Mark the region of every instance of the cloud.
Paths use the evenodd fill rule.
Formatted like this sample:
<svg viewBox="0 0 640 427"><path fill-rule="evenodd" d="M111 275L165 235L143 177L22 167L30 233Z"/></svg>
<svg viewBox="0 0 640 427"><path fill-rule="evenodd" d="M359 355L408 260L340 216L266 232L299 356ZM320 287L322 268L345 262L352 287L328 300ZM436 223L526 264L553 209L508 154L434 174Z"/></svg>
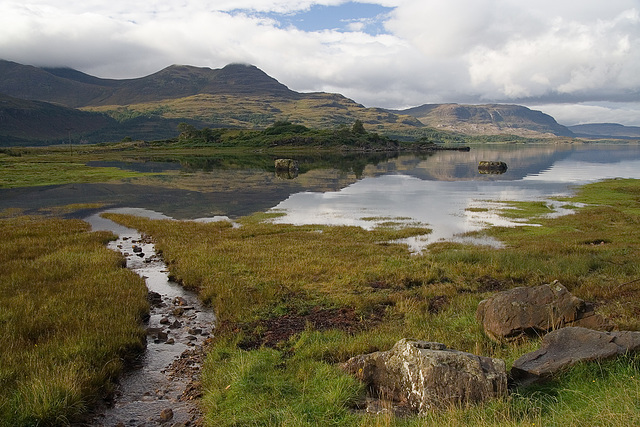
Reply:
<svg viewBox="0 0 640 427"><path fill-rule="evenodd" d="M482 97L516 99L542 96L550 93L563 94L586 94L594 91L603 96L614 97L631 88L640 88L640 42L640 31L632 35L632 29L640 24L640 16L637 10L627 10L610 20L598 20L591 25L559 18L555 19L540 33L528 38L512 38L501 46L493 47L477 46L468 53L471 85L477 89Z"/></svg>
<svg viewBox="0 0 640 427"><path fill-rule="evenodd" d="M366 32L371 16L349 18L340 29L301 30L286 20L317 9L358 11L359 5L348 0L205 0L196 2L161 0L141 1L132 6L129 0L87 0L79 3L62 0L4 0L0 5L0 58L41 66L69 66L100 77L127 78L150 74L174 63L217 68L235 61L254 64L296 91L336 91L368 106L407 107L433 102L501 102L551 106L560 103L557 112L573 111L591 118L594 111L613 119L628 120L628 111L637 111L640 91L640 8L636 0L582 0L577 6L574 2L502 0L365 0L361 2L385 7L389 12L374 18L378 31ZM634 123L640 125L639 113Z"/></svg>

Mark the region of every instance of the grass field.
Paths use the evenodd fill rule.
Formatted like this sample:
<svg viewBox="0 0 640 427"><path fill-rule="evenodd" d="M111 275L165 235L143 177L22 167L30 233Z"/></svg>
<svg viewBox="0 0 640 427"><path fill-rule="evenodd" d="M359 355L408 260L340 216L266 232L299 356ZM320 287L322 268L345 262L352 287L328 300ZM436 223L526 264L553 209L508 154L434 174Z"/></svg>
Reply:
<svg viewBox="0 0 640 427"><path fill-rule="evenodd" d="M508 215L528 219L534 226L495 228L484 232L505 242L504 250L441 242L431 246L426 254L411 256L405 247L387 241L426 232L422 229L380 228L370 232L352 227L296 226L269 223L265 214L242 219L240 229L224 222L205 224L163 221L111 215L113 219L154 236L175 279L195 290L214 308L220 320L203 375L204 399L208 425L343 425L347 426L488 425L548 425L552 426L633 425L640 423L639 358L631 357L574 368L543 387L517 390L507 398L474 407L437 412L421 417L397 418L390 415L358 415L353 409L366 393L362 386L338 370L337 364L356 354L388 349L402 336L441 342L452 348L505 359L508 365L519 356L538 347L536 340L503 345L492 342L482 332L474 317L478 302L498 290L561 281L574 295L595 303L598 311L618 324L621 329L637 330L640 326L640 265L637 261L640 250L640 181L616 180L586 186L565 204L579 207L574 214L552 219L542 215L549 210L537 204L516 204Z"/></svg>
<svg viewBox="0 0 640 427"><path fill-rule="evenodd" d="M6 215L0 219L0 333L3 343L0 347L0 426L49 425L65 425L85 416L98 399L107 395L129 359L143 351L145 336L142 319L148 311L144 281L124 267L121 255L106 248L105 244L114 237L108 232L89 233L89 225L81 221Z"/></svg>

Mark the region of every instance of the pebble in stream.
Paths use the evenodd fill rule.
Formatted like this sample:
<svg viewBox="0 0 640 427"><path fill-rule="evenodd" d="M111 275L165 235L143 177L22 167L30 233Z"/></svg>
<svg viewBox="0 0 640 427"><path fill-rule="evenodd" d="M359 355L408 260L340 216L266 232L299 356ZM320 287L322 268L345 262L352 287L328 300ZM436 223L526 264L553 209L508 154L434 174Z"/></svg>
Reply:
<svg viewBox="0 0 640 427"><path fill-rule="evenodd" d="M200 397L199 384L200 367L204 358L203 347L209 338L215 322L215 317L210 308L203 307L196 295L168 279L166 265L156 254L153 244L134 230L123 231L116 223L112 229L104 225L105 220L101 217L99 229L106 229L119 233L119 239L108 246L113 249L121 251L127 258L127 267L144 277L149 291L148 297L151 307L147 333L147 351L139 358L140 365L122 377L118 386L113 404L93 420L92 425L109 427L150 426L188 426L199 425L201 416L196 401Z"/></svg>

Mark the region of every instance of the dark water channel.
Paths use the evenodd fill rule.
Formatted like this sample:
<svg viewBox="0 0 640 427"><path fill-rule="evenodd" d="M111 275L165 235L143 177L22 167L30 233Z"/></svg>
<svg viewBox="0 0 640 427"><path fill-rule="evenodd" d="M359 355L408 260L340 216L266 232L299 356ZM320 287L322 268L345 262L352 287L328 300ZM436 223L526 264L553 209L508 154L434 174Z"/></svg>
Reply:
<svg viewBox="0 0 640 427"><path fill-rule="evenodd" d="M95 214L85 219L91 224L93 230L106 230L114 232L120 237L109 245L111 249L121 251L127 258L127 267L143 277L149 290L151 311L147 327L147 349L134 370L126 374L119 383L114 405L94 419L94 426L131 426L188 425L200 417L196 403L199 371L203 356L202 347L213 331L215 317L211 309L203 306L195 294L168 279L166 266L156 253L153 243L135 230L126 228ZM132 214L145 214L138 210L119 209L115 211Z"/></svg>

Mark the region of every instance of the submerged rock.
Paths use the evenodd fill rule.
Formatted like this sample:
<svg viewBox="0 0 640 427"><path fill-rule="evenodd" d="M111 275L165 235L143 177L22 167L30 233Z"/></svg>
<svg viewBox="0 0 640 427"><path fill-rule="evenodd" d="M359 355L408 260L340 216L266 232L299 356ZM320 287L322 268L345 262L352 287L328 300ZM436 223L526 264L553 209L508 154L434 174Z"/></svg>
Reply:
<svg viewBox="0 0 640 427"><path fill-rule="evenodd" d="M447 348L444 344L403 339L396 343L391 350L356 356L345 363L342 368L367 384L376 396L391 400L418 412L422 412L438 408L446 408L451 406L466 405L504 396L507 391L507 376L504 361L475 355Z"/></svg>
<svg viewBox="0 0 640 427"><path fill-rule="evenodd" d="M496 341L507 340L513 340L525 335L541 336L552 330L568 326L580 326L604 330L613 330L613 325L601 316L595 313L592 305L574 296L557 280L552 283L534 287L520 287L498 293L479 303L476 314L477 320L482 324L485 334Z"/></svg>
<svg viewBox="0 0 640 427"><path fill-rule="evenodd" d="M174 413L173 415L173 410L170 408L168 408L161 411L159 421L162 422L167 422L173 419Z"/></svg>

